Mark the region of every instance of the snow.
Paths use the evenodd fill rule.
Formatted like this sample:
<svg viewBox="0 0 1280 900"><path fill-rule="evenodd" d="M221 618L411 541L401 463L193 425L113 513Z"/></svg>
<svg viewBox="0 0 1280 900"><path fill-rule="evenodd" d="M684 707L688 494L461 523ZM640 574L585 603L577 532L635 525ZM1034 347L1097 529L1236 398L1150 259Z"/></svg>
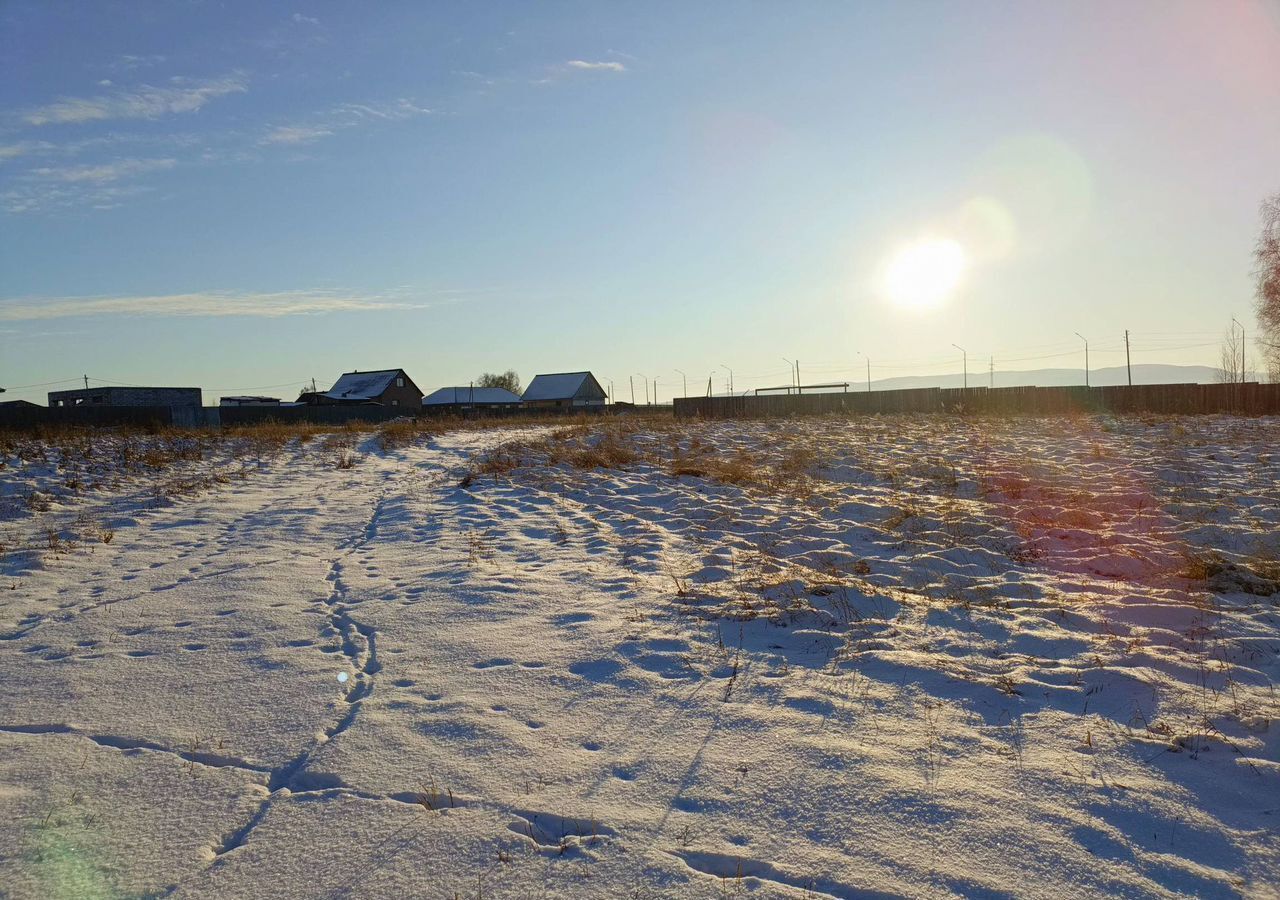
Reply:
<svg viewBox="0 0 1280 900"><path fill-rule="evenodd" d="M1277 578L1280 555L1280 419L1193 418L984 419L896 417L840 421L613 424L557 431L530 427L451 432L385 452L374 434L286 445L103 436L91 447L0 440L0 673L8 690L0 716L0 894L7 896L501 897L1274 896L1280 889ZM138 462L149 441L175 461L165 469Z"/></svg>
<svg viewBox="0 0 1280 900"><path fill-rule="evenodd" d="M571 399L576 396L586 380L591 377L589 372L537 375L527 387L523 395L523 401L538 401Z"/></svg>
<svg viewBox="0 0 1280 900"><path fill-rule="evenodd" d="M521 397L503 388L475 388L463 386L441 388L424 397L422 402L424 406L446 404L467 404L471 403L490 404L508 404L521 402Z"/></svg>
<svg viewBox="0 0 1280 900"><path fill-rule="evenodd" d="M326 394L329 398L352 400L372 400L381 396L401 371L397 370L344 373Z"/></svg>

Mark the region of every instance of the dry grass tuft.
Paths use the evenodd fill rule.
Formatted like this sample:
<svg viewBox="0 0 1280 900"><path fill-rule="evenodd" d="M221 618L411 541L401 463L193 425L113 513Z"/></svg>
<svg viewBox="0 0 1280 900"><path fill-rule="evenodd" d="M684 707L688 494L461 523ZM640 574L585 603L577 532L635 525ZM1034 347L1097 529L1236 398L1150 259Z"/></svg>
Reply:
<svg viewBox="0 0 1280 900"><path fill-rule="evenodd" d="M684 454L673 457L667 470L672 477L688 476L708 479L736 485L764 482L764 474L761 463L754 455L746 451L738 451L729 456L715 455L710 453Z"/></svg>
<svg viewBox="0 0 1280 900"><path fill-rule="evenodd" d="M378 429L378 442L380 447L385 453L401 447L408 446L425 437L429 437L439 433L439 426L427 420L407 418L386 423Z"/></svg>

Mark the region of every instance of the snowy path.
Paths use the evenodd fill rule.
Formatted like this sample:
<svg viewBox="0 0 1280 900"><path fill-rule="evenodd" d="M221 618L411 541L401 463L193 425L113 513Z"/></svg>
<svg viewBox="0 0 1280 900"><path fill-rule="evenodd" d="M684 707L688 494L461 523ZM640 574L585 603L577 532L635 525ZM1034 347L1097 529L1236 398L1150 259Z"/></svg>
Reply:
<svg viewBox="0 0 1280 900"><path fill-rule="evenodd" d="M1184 542L1215 524L1241 544L1278 513L1271 457L1219 464L1194 454L1142 459L1185 486L1217 474L1249 514L1191 523L1192 487L1170 498L1142 468L1115 461L1144 455L1133 432L1068 434L1039 424L1027 439L1081 455L1070 496L1043 472L1029 480L1027 448L993 442L972 452L993 488L982 494L917 477L928 453L857 444L819 465L823 487L803 499L668 473L648 462L620 470L533 469L458 485L473 451L513 436L502 432L454 433L384 455L369 442L353 469L334 469L319 452L295 451L213 492L136 513L110 543L80 548L1 584L0 664L7 690L0 731L0 891L4 896L341 897L425 896L756 897L997 896L1267 896L1280 888L1280 769L1273 721L1280 640L1274 598L1229 595L1209 607L1169 581L1168 569L1183 558L1157 528L1089 530L1103 519L1167 517ZM769 446L760 426L695 426L706 440ZM1200 714L1217 729L1188 735L1183 752L1170 752L1169 725ZM1073 525L1064 532L1044 509L1066 497ZM839 438L816 425L811 437L826 447ZM964 514L949 520L929 504L944 502ZM1275 443L1271 423L1249 453ZM909 516L891 515L906 494L914 505Z"/></svg>

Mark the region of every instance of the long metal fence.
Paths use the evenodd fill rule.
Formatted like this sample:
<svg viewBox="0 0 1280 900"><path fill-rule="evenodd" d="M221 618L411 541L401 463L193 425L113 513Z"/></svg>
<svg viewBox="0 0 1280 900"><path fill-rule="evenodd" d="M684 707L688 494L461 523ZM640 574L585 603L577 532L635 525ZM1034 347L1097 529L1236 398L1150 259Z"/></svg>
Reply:
<svg viewBox="0 0 1280 900"><path fill-rule="evenodd" d="M872 414L950 412L1041 415L1099 412L1179 414L1231 413L1245 415L1280 415L1280 384L1245 383L1241 384L1174 384L1092 387L925 388L900 390L752 396L676 398L673 405L676 418L760 418L829 413Z"/></svg>

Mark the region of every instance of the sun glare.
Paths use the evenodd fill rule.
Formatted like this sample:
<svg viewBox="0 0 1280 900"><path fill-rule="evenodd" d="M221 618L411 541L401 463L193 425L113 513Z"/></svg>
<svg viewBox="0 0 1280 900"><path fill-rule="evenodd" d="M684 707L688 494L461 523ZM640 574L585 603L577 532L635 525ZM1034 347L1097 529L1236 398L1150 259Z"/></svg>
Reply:
<svg viewBox="0 0 1280 900"><path fill-rule="evenodd" d="M931 308L945 301L957 287L966 265L965 253L960 244L952 239L930 239L902 247L890 261L885 271L884 282L885 291L893 302L904 307L919 308Z"/></svg>

